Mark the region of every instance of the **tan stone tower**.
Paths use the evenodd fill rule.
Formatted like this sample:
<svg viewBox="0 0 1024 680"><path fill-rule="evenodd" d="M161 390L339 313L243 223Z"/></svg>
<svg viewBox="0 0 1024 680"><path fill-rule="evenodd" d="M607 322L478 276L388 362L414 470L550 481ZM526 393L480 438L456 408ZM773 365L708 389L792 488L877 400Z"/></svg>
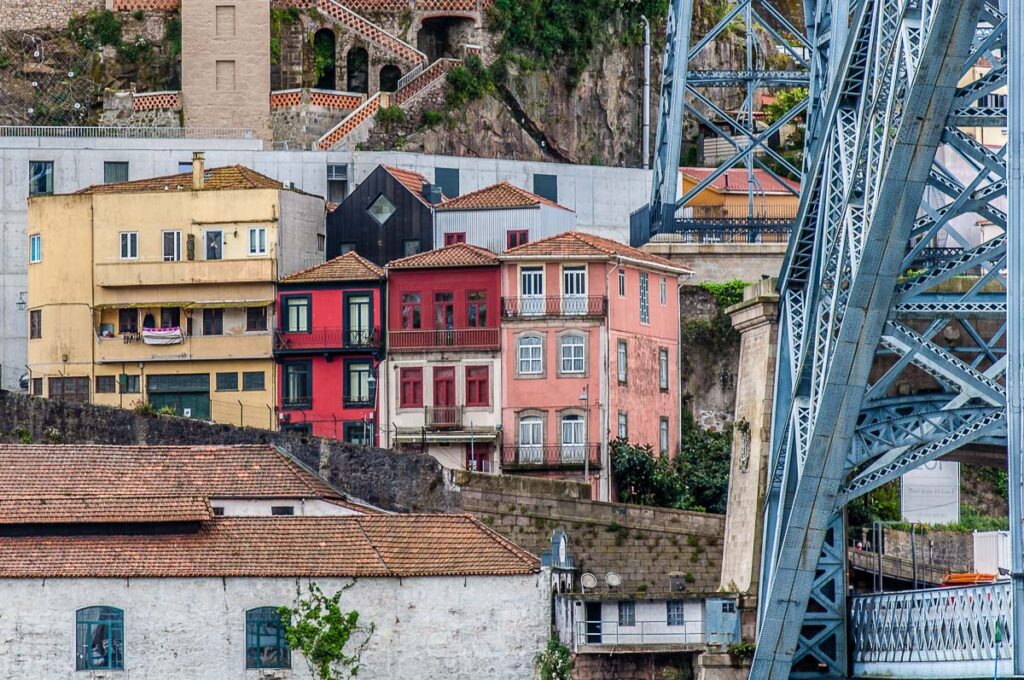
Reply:
<svg viewBox="0 0 1024 680"><path fill-rule="evenodd" d="M257 137L271 141L269 96L270 88L270 13L269 0L181 0L182 33L182 91L185 125L189 127L224 127L252 129Z"/></svg>
<svg viewBox="0 0 1024 680"><path fill-rule="evenodd" d="M753 639L755 631L763 515L762 511L768 470L776 359L778 295L775 291L775 279L765 279L745 290L743 302L728 309L733 325L741 334L740 355L736 389L735 420L725 534L721 590L739 593L744 639Z"/></svg>

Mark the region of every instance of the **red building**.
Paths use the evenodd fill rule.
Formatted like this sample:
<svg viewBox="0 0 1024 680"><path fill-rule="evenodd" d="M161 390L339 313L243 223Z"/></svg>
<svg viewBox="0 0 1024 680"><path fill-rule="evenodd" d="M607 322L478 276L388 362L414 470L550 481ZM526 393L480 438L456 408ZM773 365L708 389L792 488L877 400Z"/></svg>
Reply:
<svg viewBox="0 0 1024 680"><path fill-rule="evenodd" d="M497 469L496 453L500 431L500 403L501 385L499 313L500 309L499 259L489 250L466 244L458 244L394 261L388 265L388 359L382 371L381 430L389 447L420 450L431 454L448 467L493 471Z"/></svg>
<svg viewBox="0 0 1024 680"><path fill-rule="evenodd" d="M278 406L281 428L302 431L315 435L370 445L377 445L376 389L377 368L382 356L384 289L384 271L352 251L315 267L292 274L279 282L277 295L279 326L275 331L274 353L278 366Z"/></svg>

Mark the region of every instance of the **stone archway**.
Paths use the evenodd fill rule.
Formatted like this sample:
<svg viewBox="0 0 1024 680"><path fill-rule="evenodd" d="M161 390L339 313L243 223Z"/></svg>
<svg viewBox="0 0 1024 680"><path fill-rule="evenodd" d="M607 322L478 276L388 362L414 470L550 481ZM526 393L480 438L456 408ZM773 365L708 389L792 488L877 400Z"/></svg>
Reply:
<svg viewBox="0 0 1024 680"><path fill-rule="evenodd" d="M379 75L379 90L385 92L393 92L397 90L399 81L402 75L401 71L398 66L391 64L387 64L381 68Z"/></svg>
<svg viewBox="0 0 1024 680"><path fill-rule="evenodd" d="M361 47L353 47L348 52L346 58L346 90L350 92L360 92L365 94L369 94L369 56L367 50Z"/></svg>
<svg viewBox="0 0 1024 680"><path fill-rule="evenodd" d="M458 57L460 44L469 32L473 30L475 23L473 19L465 16L431 16L423 19L417 35L417 48L428 56L428 63L443 57Z"/></svg>
<svg viewBox="0 0 1024 680"><path fill-rule="evenodd" d="M337 89L336 48L336 37L332 30L325 28L316 31L313 40L313 62L315 82L314 87L318 89L324 89L333 90Z"/></svg>

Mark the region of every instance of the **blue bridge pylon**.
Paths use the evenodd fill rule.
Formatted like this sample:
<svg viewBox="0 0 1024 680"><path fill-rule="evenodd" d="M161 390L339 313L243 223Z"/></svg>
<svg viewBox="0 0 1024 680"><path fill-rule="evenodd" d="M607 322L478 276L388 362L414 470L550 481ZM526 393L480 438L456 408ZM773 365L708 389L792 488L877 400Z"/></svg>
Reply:
<svg viewBox="0 0 1024 680"><path fill-rule="evenodd" d="M802 25L781 15L768 0L737 0L704 36L694 24L692 11L700 0L672 0L651 205L634 215L633 234L640 241L664 231L695 192L677 198L676 181L684 124L689 118L730 138L736 151L717 168L756 167L801 179L801 201L779 282L779 329L771 452L764 513L757 644L750 677L756 680L848 676L844 506L917 467L973 444L1007 446L1012 548L1013 649L1024 650L1024 547L1021 540L1021 412L1024 237L1022 227L1024 120L1024 2L1000 0L805 0ZM754 116L755 93L806 85L807 97L776 121L784 125L801 117L806 125L804 155L799 169L767 147L771 130ZM715 73L698 70L700 51L741 24L749 44L786 43L778 51L790 66L786 72L768 68L779 59L748 59L746 70ZM743 102L737 113L715 103L707 88L732 89ZM1024 676L1024 651L1014 655L1015 674Z"/></svg>

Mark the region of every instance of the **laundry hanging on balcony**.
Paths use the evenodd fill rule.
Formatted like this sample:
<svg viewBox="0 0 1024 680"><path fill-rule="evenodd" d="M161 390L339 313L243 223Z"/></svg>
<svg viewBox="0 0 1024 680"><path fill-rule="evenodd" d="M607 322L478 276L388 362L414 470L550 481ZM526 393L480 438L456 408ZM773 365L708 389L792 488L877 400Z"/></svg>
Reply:
<svg viewBox="0 0 1024 680"><path fill-rule="evenodd" d="M142 337L144 344L155 345L169 345L180 344L184 342L184 335L180 327L165 327L163 328L144 328L142 331Z"/></svg>

